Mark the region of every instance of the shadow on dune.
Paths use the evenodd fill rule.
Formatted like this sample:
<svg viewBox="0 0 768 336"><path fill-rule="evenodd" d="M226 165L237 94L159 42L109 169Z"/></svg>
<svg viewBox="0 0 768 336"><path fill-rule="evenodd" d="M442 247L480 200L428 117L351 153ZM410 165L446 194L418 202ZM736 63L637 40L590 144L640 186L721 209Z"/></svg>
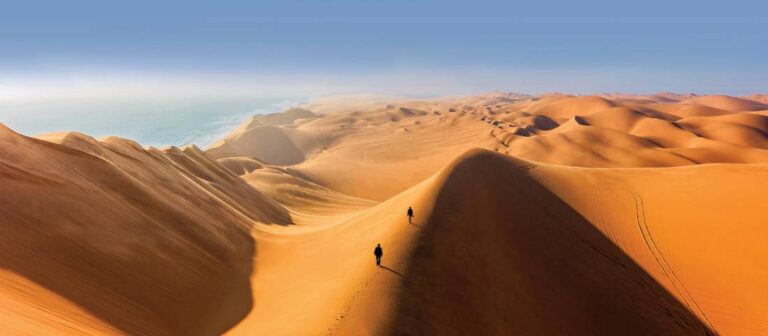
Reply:
<svg viewBox="0 0 768 336"><path fill-rule="evenodd" d="M20 275L70 301L123 333L133 335L219 335L241 320L252 308L250 280L256 246L250 234L251 220L213 193L207 192L188 174L171 166L168 160L148 152L132 153L141 159L141 164L133 167L62 146L20 136L9 131L0 135L0 182L4 192L0 193L0 267ZM23 316L30 321L28 332L35 334L35 323L48 323L49 314L64 314L42 302L35 302L41 315Z"/></svg>
<svg viewBox="0 0 768 336"><path fill-rule="evenodd" d="M386 333L400 335L714 335L710 329L618 247L577 212L536 180L527 163L492 152L470 151L443 173L444 182L438 192L434 209L414 251L392 323Z"/></svg>
<svg viewBox="0 0 768 336"><path fill-rule="evenodd" d="M244 241L240 246L245 254L251 253L247 260L235 261L242 264L228 269L223 265L236 262L223 255L209 256L219 260L202 262L188 250L169 248L150 251L134 251L133 256L123 259L96 249L83 242L87 237L46 236L46 232L4 222L0 224L0 234L7 239L0 239L4 251L0 253L0 267L20 275L72 302L117 329L130 335L219 335L236 324L250 311L252 304L250 281L252 267L247 266L255 252L254 241ZM203 238L188 236L190 242ZM160 257L159 253L168 255L171 260ZM43 308L46 302L38 302ZM9 248L17 250L8 253ZM179 222L172 225L185 225Z"/></svg>
<svg viewBox="0 0 768 336"><path fill-rule="evenodd" d="M206 151L209 155L215 158L238 157L251 157L268 164L279 165L291 165L301 163L306 159L304 151L297 144L293 137L303 138L305 136L302 131L282 128L270 125L263 125L254 127L245 131L232 139L226 139L222 142L213 146Z"/></svg>

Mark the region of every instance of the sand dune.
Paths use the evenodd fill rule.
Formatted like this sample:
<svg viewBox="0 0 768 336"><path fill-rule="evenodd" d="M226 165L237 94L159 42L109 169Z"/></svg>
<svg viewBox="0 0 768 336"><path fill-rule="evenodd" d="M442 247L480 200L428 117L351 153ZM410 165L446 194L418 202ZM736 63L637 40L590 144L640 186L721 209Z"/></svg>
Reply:
<svg viewBox="0 0 768 336"><path fill-rule="evenodd" d="M760 115L743 113L704 118L700 117L692 117L679 120L677 124L699 136L732 144L748 148L760 148L765 149L768 142L766 137L768 129L768 117Z"/></svg>
<svg viewBox="0 0 768 336"><path fill-rule="evenodd" d="M768 95L764 94L753 94L742 98L756 101L759 103L766 104L768 104Z"/></svg>
<svg viewBox="0 0 768 336"><path fill-rule="evenodd" d="M685 101L686 103L706 106L723 110L732 111L748 111L763 110L768 108L768 106L762 103L747 99L720 95L711 95L709 96L704 96L698 97Z"/></svg>
<svg viewBox="0 0 768 336"><path fill-rule="evenodd" d="M756 335L768 333L765 258L762 191L768 187L768 109L758 95L743 98L670 94L573 96L562 94L528 95L494 92L482 95L413 100L379 96L329 97L281 113L253 117L210 148L145 148L134 141L113 137L99 140L74 132L27 137L0 126L0 183L8 192L0 194L0 334L269 335L422 335L426 334L643 335ZM384 267L375 267L371 253L377 242L384 246ZM404 213L410 205L416 210L415 223L409 224Z"/></svg>
<svg viewBox="0 0 768 336"><path fill-rule="evenodd" d="M559 120L567 119L577 115L583 115L598 112L615 106L615 104L609 100L595 96L577 96L573 97L559 97L545 98L533 104L524 110L534 114L547 116Z"/></svg>
<svg viewBox="0 0 768 336"><path fill-rule="evenodd" d="M394 334L475 334L598 335L706 335L709 331L705 325L639 265L586 219L537 181L537 166L486 151L475 151L467 154L443 172L433 211L429 216L430 227L424 229L408 270L392 326ZM467 194L472 195L473 203L466 202Z"/></svg>
<svg viewBox="0 0 768 336"><path fill-rule="evenodd" d="M283 223L291 218L277 203L266 199L228 171L211 166L193 154L177 151L170 155L157 150L144 150L132 142L113 138L102 142L76 133L42 137L49 140L58 139L60 144L24 137L2 126L0 138L3 153L0 167L3 189L1 204L0 264L4 270L2 282L14 284L12 288L24 287L22 300L30 300L34 307L28 314L0 329L11 331L20 330L30 334L44 334L53 329L106 332L113 330L134 334L170 335L187 334L209 335L223 332L239 320L252 306L248 280L255 243L248 233L253 219L269 223ZM66 329L51 324L63 319L70 325Z"/></svg>
<svg viewBox="0 0 768 336"><path fill-rule="evenodd" d="M663 169L642 169L590 170L548 166L542 166L539 180L608 237L670 292L709 329L721 335L756 335L768 332L762 308L768 303L768 297L753 290L763 287L768 281L759 265L768 251L761 242L763 224L760 215L760 196L768 169L767 165L735 165L717 164Z"/></svg>
<svg viewBox="0 0 768 336"><path fill-rule="evenodd" d="M229 157L217 160L217 161L227 169L236 174L241 175L249 173L264 167L264 164L255 159L248 157Z"/></svg>

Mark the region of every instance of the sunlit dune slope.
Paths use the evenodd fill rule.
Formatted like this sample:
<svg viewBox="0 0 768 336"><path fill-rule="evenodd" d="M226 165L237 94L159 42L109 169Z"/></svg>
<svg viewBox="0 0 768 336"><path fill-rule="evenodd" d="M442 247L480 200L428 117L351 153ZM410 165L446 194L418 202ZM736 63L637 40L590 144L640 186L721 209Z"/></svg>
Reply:
<svg viewBox="0 0 768 336"><path fill-rule="evenodd" d="M392 329L393 334L472 334L601 335L622 334L645 335L706 335L707 329L693 314L628 255L585 218L536 180L535 166L486 151L474 151L462 157L444 174L428 224L422 233L406 276Z"/></svg>
<svg viewBox="0 0 768 336"><path fill-rule="evenodd" d="M744 112L740 109L759 109L758 104L748 100L719 96L704 96L677 103L646 103L611 101L604 98L574 97L558 97L510 104L487 116L485 121L496 128L493 133L501 146L498 151L537 161L573 166L596 167L653 167L725 162L742 163L755 163L768 162L768 152L764 149L768 131L763 114ZM553 117L558 127L544 129L535 125L530 118L543 116ZM724 110L720 108L734 108L740 110ZM713 106L700 105L706 103Z"/></svg>
<svg viewBox="0 0 768 336"><path fill-rule="evenodd" d="M762 238L766 230L763 216L762 193L768 186L768 165L711 164L660 169L585 169L544 165L536 169L533 174L546 188L559 196L657 280L706 326L721 335L756 335L768 333L768 321L763 311L768 303L768 295L759 289L768 286L768 272L761 266L768 253Z"/></svg>
<svg viewBox="0 0 768 336"><path fill-rule="evenodd" d="M707 96L703 96L694 98L686 101L686 103L706 106L729 111L748 111L763 110L768 108L768 105L753 100L727 96L721 95L711 95Z"/></svg>
<svg viewBox="0 0 768 336"><path fill-rule="evenodd" d="M316 114L310 111L297 108L278 113L254 117L244 123L226 137L213 145L208 149L208 153L214 158L237 157L252 157L261 161L278 164L295 164L303 161L308 153L323 145L329 140L321 133L296 129L295 123L315 118Z"/></svg>
<svg viewBox="0 0 768 336"><path fill-rule="evenodd" d="M415 99L369 96L324 98L284 112L251 118L210 148L146 148L132 141L115 137L99 140L74 132L27 137L0 126L0 302L0 334L263 335L509 335L768 335L768 305L763 191L768 187L768 111L760 94L744 98L671 94L534 95L494 92L475 96ZM376 267L372 251L379 242L384 248L383 267ZM404 214L410 205L417 214L411 224Z"/></svg>
<svg viewBox="0 0 768 336"><path fill-rule="evenodd" d="M380 201L392 196L428 177L462 152L475 147L492 147L494 141L487 126L477 121L477 115L456 113L451 113L445 116L429 115L407 117L395 122L389 121L379 125L364 127L348 134L341 140L316 156L313 160L301 164L295 167L313 181L350 195Z"/></svg>
<svg viewBox="0 0 768 336"><path fill-rule="evenodd" d="M486 95L430 100L393 100L390 104L378 99L363 105L359 99L346 104L340 99L329 99L318 105L306 104L306 108L321 106L325 114L308 119L292 119L293 112L269 129L249 128L250 121L207 151L216 158L248 158L269 164L284 165L290 163L313 182L346 194L381 201L424 179L462 152L474 147L480 147L536 161L582 167L653 167L725 162L738 163L767 163L766 137L768 127L758 109L761 103L751 100L721 96L693 96L665 94L640 98L629 95L573 96L558 94L537 96L491 93Z"/></svg>
<svg viewBox="0 0 768 336"><path fill-rule="evenodd" d="M388 283L377 273L358 291L333 330L340 336L365 333L388 334L504 334L517 332L540 335L611 335L615 334L660 335L753 335L767 332L763 309L768 299L759 289L768 285L768 276L760 266L768 251L762 244L761 205L760 191L768 186L768 165L711 165L663 169L595 169L540 165L485 151L471 151L455 161L431 179L392 200L408 197L423 210L415 232L404 229L397 233L399 245L387 244L395 260L385 258L385 266L401 274ZM360 219L360 226L376 225ZM386 275L393 273L387 269L377 271ZM375 241L388 241L389 235ZM759 179L757 187L749 181Z"/></svg>
<svg viewBox="0 0 768 336"><path fill-rule="evenodd" d="M765 295L752 296L704 274L722 269L722 263L707 264L706 258L719 258L702 252L696 240L724 236L718 227L727 213L745 213L740 226L752 227L759 222L760 197L754 196L748 178L766 174L764 166L697 166L702 163L733 162L768 162L759 141L766 128L761 115L726 111L693 118L678 112L690 106L682 99L666 101L671 108L660 109L657 102L643 103L555 95L541 98L521 97L483 106L490 98L404 102L357 111L332 113L311 122L317 125L347 127L330 145L288 171L266 170L251 175L262 189L283 178L374 200L387 200L368 211L328 207L308 212L341 214L332 220L309 216L312 235L287 236L256 238L272 252L281 261L278 268L266 256L258 263L278 274L309 271L315 279L344 276L350 284L316 292L308 297L328 303L337 314L304 310L290 315L314 320L318 331L329 325L334 334L502 333L509 330L542 334L623 334L632 329L637 334L723 334L746 335L764 331L759 308L767 303ZM264 330L286 335L302 330L266 316L263 310L256 310L232 331L235 335ZM482 147L536 161L586 167L614 167L618 169L584 169L516 161L482 152L471 154L415 187L409 189L471 147ZM719 245L724 259L766 254L756 239L742 238L742 244ZM747 277L743 270L759 267L753 260L748 266L733 266L724 273L746 288L763 287L766 276ZM369 249L378 241L387 246L386 270L370 271L370 257L355 251ZM306 285L305 281L282 281L253 287L267 297ZM403 209L414 203L421 211L417 227L403 226ZM298 297L269 307L304 305L309 299ZM696 189L697 197L688 197L689 187L713 180L724 181ZM623 169L618 167L660 167L693 166L673 169ZM326 193L318 202L331 204L336 196ZM258 274L254 284L277 276ZM706 232L690 233L700 225L710 227ZM562 100L572 100L567 109L557 108ZM402 109L428 112L396 115ZM560 235L563 226L579 236ZM740 194L739 202L731 203L728 195ZM324 254L288 252L306 249Z"/></svg>

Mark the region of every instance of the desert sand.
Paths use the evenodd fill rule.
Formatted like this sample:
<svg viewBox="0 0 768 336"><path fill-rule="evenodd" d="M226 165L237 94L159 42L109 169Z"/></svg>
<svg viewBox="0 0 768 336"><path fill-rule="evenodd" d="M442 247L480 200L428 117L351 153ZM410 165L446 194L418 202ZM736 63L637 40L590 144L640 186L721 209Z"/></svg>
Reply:
<svg viewBox="0 0 768 336"><path fill-rule="evenodd" d="M29 137L0 126L0 335L219 335L768 335L768 251L763 194L768 188L768 102L763 94L743 97L665 93L646 95L616 93L588 96L560 94L529 95L495 92L482 95L413 100L381 96L328 97L278 113L251 118L209 148L148 148L122 138L96 139L73 131ZM383 267L374 265L373 249L378 242L384 247ZM410 225L405 212L410 205L416 213Z"/></svg>

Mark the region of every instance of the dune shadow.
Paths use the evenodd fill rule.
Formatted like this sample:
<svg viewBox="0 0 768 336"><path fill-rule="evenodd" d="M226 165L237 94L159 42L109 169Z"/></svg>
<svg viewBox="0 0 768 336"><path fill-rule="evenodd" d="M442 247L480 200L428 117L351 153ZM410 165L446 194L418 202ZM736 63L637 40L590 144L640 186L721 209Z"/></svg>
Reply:
<svg viewBox="0 0 768 336"><path fill-rule="evenodd" d="M434 210L421 233L403 282L403 289L395 306L394 321L388 326L390 334L407 335L439 334L444 335L476 334L493 335L516 334L557 335L717 335L711 328L585 218L530 175L531 165L487 150L466 154L448 174L437 195Z"/></svg>
<svg viewBox="0 0 768 336"><path fill-rule="evenodd" d="M303 162L306 158L305 154L297 145L289 134L282 127L271 125L261 125L249 129L238 136L236 140L228 140L216 146L207 149L206 152L214 158L235 157L242 156L247 157L251 157L261 162L272 165L294 165Z"/></svg>
<svg viewBox="0 0 768 336"><path fill-rule="evenodd" d="M250 237L243 237L239 244L243 258L226 252L217 252L212 256L219 261L206 260L188 250L173 248L155 248L151 251L133 250L130 257L115 255L111 252L92 248L83 243L88 237L45 236L41 231L21 229L0 221L0 245L13 247L13 252L0 247L0 268L11 271L63 297L122 332L132 335L174 334L179 335L220 335L241 320L251 309L253 304L250 278L256 245ZM209 251L207 244L190 243ZM204 237L185 237L199 242ZM163 255L173 256L172 260L164 258ZM170 247L176 242L166 241Z"/></svg>
<svg viewBox="0 0 768 336"><path fill-rule="evenodd" d="M88 182L99 187L84 191L80 181L50 185L0 177L2 184L16 192L0 195L0 268L13 272L65 298L123 333L133 335L220 335L239 322L253 306L250 281L256 247L244 217L203 197L163 197L155 190L167 191L158 185L151 191L103 161L87 158L88 162L72 161L89 173Z"/></svg>

